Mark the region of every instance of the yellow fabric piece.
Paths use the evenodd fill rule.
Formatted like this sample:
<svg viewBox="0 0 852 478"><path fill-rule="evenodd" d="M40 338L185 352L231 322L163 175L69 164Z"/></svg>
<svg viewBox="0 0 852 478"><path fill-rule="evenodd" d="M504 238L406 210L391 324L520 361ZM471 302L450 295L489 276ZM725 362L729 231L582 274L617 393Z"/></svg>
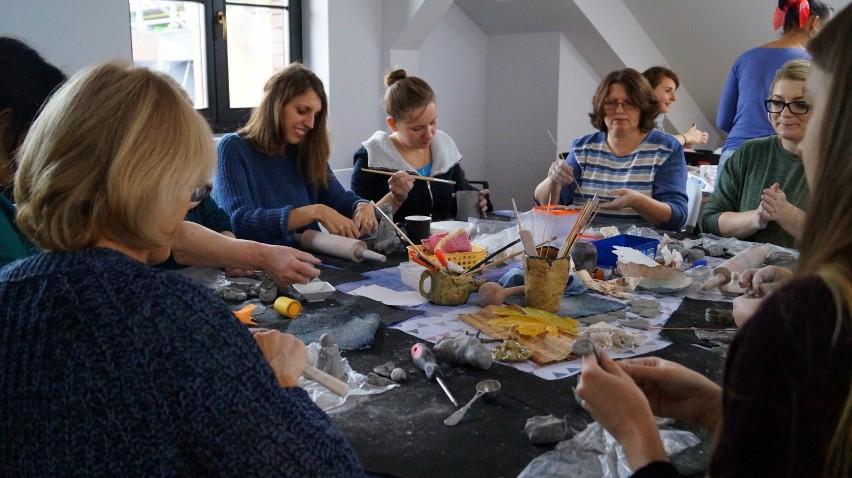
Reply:
<svg viewBox="0 0 852 478"><path fill-rule="evenodd" d="M531 308L523 308L524 314L509 308L502 307L493 309L492 312L500 318L489 321L493 325L510 328L513 327L518 327L518 333L524 335L533 336L538 335L546 331L553 335L558 335L559 329L572 333L578 334L580 323L572 318L568 317L561 317L555 314L537 309ZM538 330L538 333L525 333L521 331L521 326L525 326L524 330L532 332ZM536 327L531 326L540 326L540 328Z"/></svg>

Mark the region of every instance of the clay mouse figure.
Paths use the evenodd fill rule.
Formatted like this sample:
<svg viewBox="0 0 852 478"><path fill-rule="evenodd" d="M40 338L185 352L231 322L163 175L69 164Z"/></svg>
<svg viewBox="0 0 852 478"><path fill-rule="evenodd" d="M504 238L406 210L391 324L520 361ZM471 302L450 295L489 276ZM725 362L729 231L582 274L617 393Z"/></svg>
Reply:
<svg viewBox="0 0 852 478"><path fill-rule="evenodd" d="M332 335L328 334L323 334L320 338L319 343L321 347L318 353L317 361L314 366L318 369L329 374L339 379L346 381L347 379L343 371L342 358L340 355L340 349Z"/></svg>

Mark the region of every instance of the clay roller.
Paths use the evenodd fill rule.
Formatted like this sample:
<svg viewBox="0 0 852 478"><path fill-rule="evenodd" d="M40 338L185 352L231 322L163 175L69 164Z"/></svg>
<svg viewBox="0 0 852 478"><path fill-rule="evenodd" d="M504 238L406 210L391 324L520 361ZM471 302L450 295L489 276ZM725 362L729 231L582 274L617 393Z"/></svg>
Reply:
<svg viewBox="0 0 852 478"><path fill-rule="evenodd" d="M348 384L345 382L309 364L306 364L301 375L311 380L315 381L330 391L341 397L345 397L348 392Z"/></svg>
<svg viewBox="0 0 852 478"><path fill-rule="evenodd" d="M756 268L762 266L768 254L767 249L763 246L751 246L725 261L713 270L714 276L701 285L701 290L705 291L729 283L734 272L740 274L750 268Z"/></svg>
<svg viewBox="0 0 852 478"><path fill-rule="evenodd" d="M325 254L334 257L350 260L354 262L360 262L366 259L381 262L385 262L386 256L368 249L366 243L360 240L331 234L313 230L307 230L302 233L295 235L296 240L300 242L303 248L308 250Z"/></svg>

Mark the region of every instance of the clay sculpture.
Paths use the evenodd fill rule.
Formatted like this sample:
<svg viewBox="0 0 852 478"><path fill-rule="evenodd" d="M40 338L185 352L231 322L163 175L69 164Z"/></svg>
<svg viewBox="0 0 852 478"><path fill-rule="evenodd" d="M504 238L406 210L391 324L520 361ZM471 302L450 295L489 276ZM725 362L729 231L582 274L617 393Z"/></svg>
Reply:
<svg viewBox="0 0 852 478"><path fill-rule="evenodd" d="M485 370L489 370L493 362L493 358L490 351L476 338L468 335L463 335L452 338L441 339L434 347L434 352L437 357L451 362Z"/></svg>

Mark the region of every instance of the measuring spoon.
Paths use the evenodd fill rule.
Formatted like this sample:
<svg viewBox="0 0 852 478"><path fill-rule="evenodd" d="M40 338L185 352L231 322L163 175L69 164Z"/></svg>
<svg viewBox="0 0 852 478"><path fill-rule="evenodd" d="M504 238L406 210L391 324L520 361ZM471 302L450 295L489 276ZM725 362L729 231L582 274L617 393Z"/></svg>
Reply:
<svg viewBox="0 0 852 478"><path fill-rule="evenodd" d="M446 419L445 418L444 424L448 426L454 426L458 424L475 401L485 395L487 400L495 398L499 392L501 385L497 380L490 379L479 382L476 386L477 391L473 398L469 402Z"/></svg>

